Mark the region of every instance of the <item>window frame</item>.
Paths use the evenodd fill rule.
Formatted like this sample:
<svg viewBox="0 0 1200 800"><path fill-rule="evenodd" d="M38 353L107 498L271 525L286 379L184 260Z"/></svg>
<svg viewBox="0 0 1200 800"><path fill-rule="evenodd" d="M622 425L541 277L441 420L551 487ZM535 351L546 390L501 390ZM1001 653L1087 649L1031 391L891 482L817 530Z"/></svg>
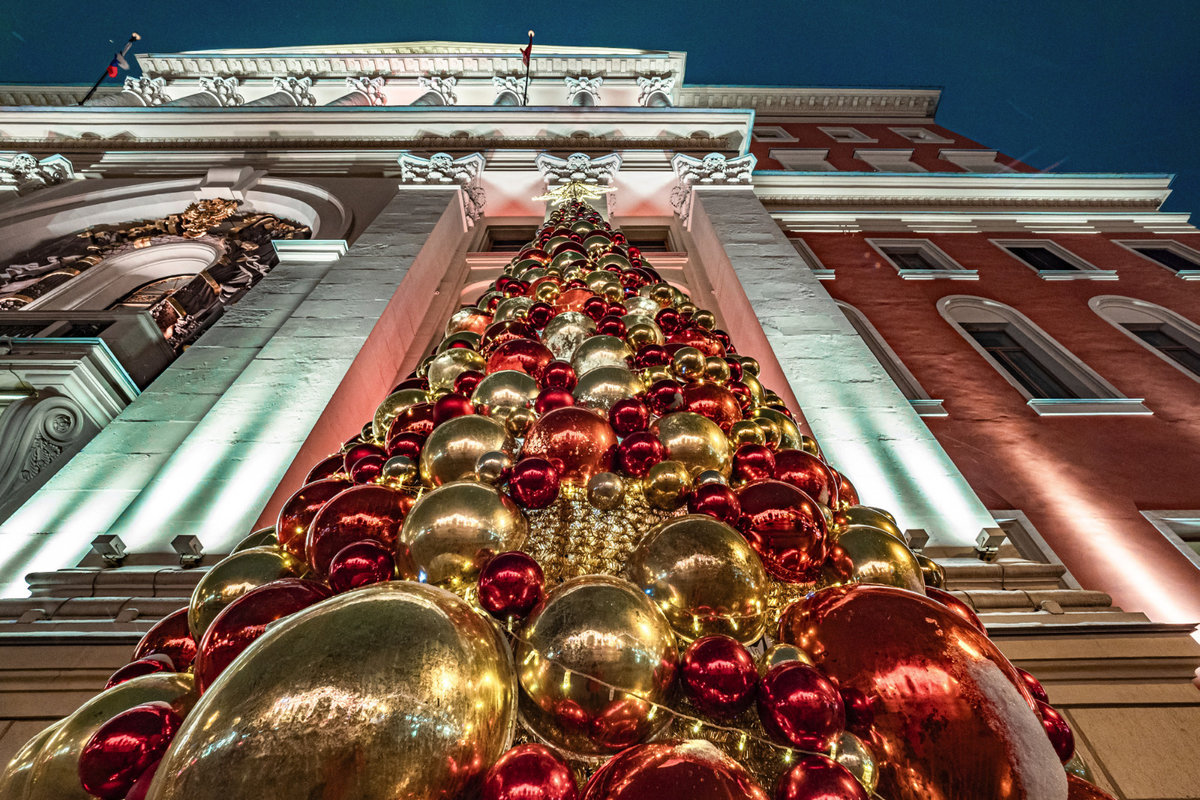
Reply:
<svg viewBox="0 0 1200 800"><path fill-rule="evenodd" d="M944 137L928 128L922 127L903 126L901 127L889 127L890 131L903 138L916 144L952 144L955 140ZM910 135L915 131L917 135Z"/></svg>
<svg viewBox="0 0 1200 800"><path fill-rule="evenodd" d="M868 238L864 240L888 263L896 269L898 275L904 280L927 280L940 279L963 280L978 280L979 275L977 270L965 268L930 240L914 238ZM890 247L895 248L906 247L918 249L926 260L935 264L939 264L941 268L931 269L909 269L901 267L885 250Z"/></svg>
<svg viewBox="0 0 1200 800"><path fill-rule="evenodd" d="M928 169L912 160L916 149L894 148L861 148L855 150L853 157L870 165L874 171L879 173L910 174L929 173ZM912 169L889 169L883 168L904 163L910 165Z"/></svg>
<svg viewBox="0 0 1200 800"><path fill-rule="evenodd" d="M1169 543L1177 549L1200 570L1200 554L1188 544L1194 537L1200 537L1200 510L1144 510L1139 513L1167 539Z"/></svg>
<svg viewBox="0 0 1200 800"><path fill-rule="evenodd" d="M1016 172L1013 168L999 160L1000 153L994 150L963 148L946 148L939 151L938 158L953 164L971 174L1010 174ZM975 169L976 166L994 166L996 169Z"/></svg>
<svg viewBox="0 0 1200 800"><path fill-rule="evenodd" d="M835 280L835 270L825 266L815 254L804 239L797 237L788 237L798 255L806 264L812 273L820 280Z"/></svg>
<svg viewBox="0 0 1200 800"><path fill-rule="evenodd" d="M829 148L771 148L768 153L769 157L779 162L787 171L806 172L837 172L837 168L828 161ZM789 164L789 156L798 156L804 158L811 163L805 165L793 163ZM818 168L810 168L819 164L824 165Z"/></svg>
<svg viewBox="0 0 1200 800"><path fill-rule="evenodd" d="M1168 326L1182 338L1184 344L1196 352L1200 354L1200 326L1183 316L1162 306L1137 299L1113 295L1103 295L1091 298L1088 302L1090 309L1113 327L1191 379L1200 382L1200 374L1194 373L1159 349L1144 340L1113 317L1112 311L1119 309L1130 309L1135 313L1141 313L1164 325ZM1140 321L1135 323L1131 324L1144 324Z"/></svg>
<svg viewBox="0 0 1200 800"><path fill-rule="evenodd" d="M934 418L950 416L943 406L943 400L932 398L880 333L861 310L847 302L835 299L835 304L840 308L852 327L875 357L919 416Z"/></svg>
<svg viewBox="0 0 1200 800"><path fill-rule="evenodd" d="M850 126L818 126L818 130L825 134L838 143L850 144L878 143L877 139L868 136L857 128ZM848 135L841 135L848 133Z"/></svg>
<svg viewBox="0 0 1200 800"><path fill-rule="evenodd" d="M1183 280L1200 280L1200 251L1171 239L1135 239L1131 240L1109 240L1143 259ZM1196 263L1196 270L1173 270L1155 259L1139 251L1138 245L1170 250L1182 257Z"/></svg>
<svg viewBox="0 0 1200 800"><path fill-rule="evenodd" d="M988 240L994 245L1011 258L1032 271L1044 280L1118 280L1117 270L1105 270L1099 268L1050 239L993 239ZM1050 251L1063 260L1076 266L1076 270L1040 270L1013 252L1010 248L1042 248Z"/></svg>
<svg viewBox="0 0 1200 800"><path fill-rule="evenodd" d="M799 140L780 125L754 125L751 131L752 141L767 143L784 142L795 142Z"/></svg>

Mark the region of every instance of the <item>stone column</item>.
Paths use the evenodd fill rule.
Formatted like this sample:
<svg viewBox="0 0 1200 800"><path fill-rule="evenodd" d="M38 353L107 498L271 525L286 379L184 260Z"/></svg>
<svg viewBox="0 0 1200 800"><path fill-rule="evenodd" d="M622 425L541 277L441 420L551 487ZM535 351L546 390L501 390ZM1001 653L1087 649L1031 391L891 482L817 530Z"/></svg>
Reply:
<svg viewBox="0 0 1200 800"><path fill-rule="evenodd" d="M435 272L448 248L457 247L465 227L458 187L404 187L343 258L344 242L295 241L277 243L282 262L189 349L0 528L0 585L7 596L24 594L23 574L79 564L96 534L115 533L127 544L132 564L142 554L171 553L170 540L183 532L197 535L209 553L225 552L249 531L337 394L361 425L396 373L382 362L395 339L395 322L384 324L417 293L413 275ZM318 443L328 449L330 434Z"/></svg>
<svg viewBox="0 0 1200 800"><path fill-rule="evenodd" d="M750 353L771 353L830 463L853 480L863 503L892 510L903 527L927 530L933 547L971 548L980 529L996 525L968 483L801 258L748 185L715 185L687 186L691 236L732 337Z"/></svg>

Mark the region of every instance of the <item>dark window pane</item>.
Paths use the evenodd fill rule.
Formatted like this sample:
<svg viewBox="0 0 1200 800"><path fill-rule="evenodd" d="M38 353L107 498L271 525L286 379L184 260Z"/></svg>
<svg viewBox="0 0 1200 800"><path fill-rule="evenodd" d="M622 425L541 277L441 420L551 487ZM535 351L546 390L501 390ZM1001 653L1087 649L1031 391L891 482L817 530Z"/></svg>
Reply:
<svg viewBox="0 0 1200 800"><path fill-rule="evenodd" d="M1137 252L1153 260L1174 271L1200 270L1200 264L1193 261L1167 248L1137 247Z"/></svg>
<svg viewBox="0 0 1200 800"><path fill-rule="evenodd" d="M1035 398L1079 398L1079 394L1064 383L1033 353L1028 351L1001 326L967 324L962 327L1022 386Z"/></svg>
<svg viewBox="0 0 1200 800"><path fill-rule="evenodd" d="M1009 251L1019 258L1040 271L1056 271L1073 270L1078 271L1078 267L1060 256L1048 248L1044 247L1008 247Z"/></svg>
<svg viewBox="0 0 1200 800"><path fill-rule="evenodd" d="M1200 375L1200 354L1181 339L1175 336L1168 326L1161 324L1136 324L1128 323L1123 326L1142 340L1196 375Z"/></svg>
<svg viewBox="0 0 1200 800"><path fill-rule="evenodd" d="M883 248L886 254L900 269L927 270L939 269L938 265L929 260L920 250L913 248Z"/></svg>

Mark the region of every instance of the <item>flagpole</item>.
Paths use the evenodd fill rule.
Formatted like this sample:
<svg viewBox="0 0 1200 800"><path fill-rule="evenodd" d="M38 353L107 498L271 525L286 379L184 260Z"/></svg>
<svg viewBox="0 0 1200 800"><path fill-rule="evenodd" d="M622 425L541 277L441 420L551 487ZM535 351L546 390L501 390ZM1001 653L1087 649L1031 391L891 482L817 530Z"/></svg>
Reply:
<svg viewBox="0 0 1200 800"><path fill-rule="evenodd" d="M534 37L534 30L528 31L529 40L525 54L525 61L526 71L524 91L522 105L527 107L528 93L532 56L532 48Z"/></svg>
<svg viewBox="0 0 1200 800"><path fill-rule="evenodd" d="M93 96L105 79L109 77L107 66L104 72L78 104L80 106L84 105ZM140 35L134 32L121 50L114 54L114 63L118 58L123 58L135 41L141 39Z"/></svg>

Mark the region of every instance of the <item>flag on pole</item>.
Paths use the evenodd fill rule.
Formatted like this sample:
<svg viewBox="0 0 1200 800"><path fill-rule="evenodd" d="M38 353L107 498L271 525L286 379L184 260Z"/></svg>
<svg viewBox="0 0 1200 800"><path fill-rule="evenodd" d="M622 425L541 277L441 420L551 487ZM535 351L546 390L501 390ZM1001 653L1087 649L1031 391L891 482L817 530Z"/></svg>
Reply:
<svg viewBox="0 0 1200 800"><path fill-rule="evenodd" d="M119 70L129 70L129 65L123 53L117 53L107 68L107 76L111 78L117 77Z"/></svg>
<svg viewBox="0 0 1200 800"><path fill-rule="evenodd" d="M135 31L121 50L117 51L104 72L78 104L82 106L93 96L105 79L118 77L120 70L129 70L130 66L125 58L133 44L141 38Z"/></svg>
<svg viewBox="0 0 1200 800"><path fill-rule="evenodd" d="M528 33L529 39L527 46L521 50L523 65L529 67L530 65L532 48L533 46L534 33L531 29Z"/></svg>

